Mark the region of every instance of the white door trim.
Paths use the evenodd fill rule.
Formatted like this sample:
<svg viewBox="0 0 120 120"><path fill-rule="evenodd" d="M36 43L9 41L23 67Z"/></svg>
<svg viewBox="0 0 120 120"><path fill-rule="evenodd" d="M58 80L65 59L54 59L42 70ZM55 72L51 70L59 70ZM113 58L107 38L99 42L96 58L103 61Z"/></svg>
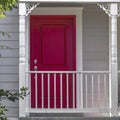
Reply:
<svg viewBox="0 0 120 120"><path fill-rule="evenodd" d="M69 8L63 7L53 7L55 8L51 7L53 8L49 7L46 7L42 8L38 7L36 8L29 14L28 18L31 16L29 15L75 15L76 17L76 70L78 71L82 71L83 67L82 64L83 66L82 61L82 12L83 8L81 7L67 7ZM84 98L80 98L83 96L79 94L82 89L80 89L81 84L78 78L77 81L77 101L79 101L83 99ZM29 40L29 31L27 31L26 44L26 49L28 52L29 53L30 53ZM80 102L82 103L78 102L77 103L77 107L79 107L80 108L82 104L83 101ZM26 60L29 60L30 56L29 58L29 54L26 54ZM27 62L26 66L27 70L29 69L29 65L28 63L30 62ZM30 26L29 28L29 25L26 25L26 30L29 30ZM30 20L30 19L26 19L26 23L28 24Z"/></svg>
<svg viewBox="0 0 120 120"><path fill-rule="evenodd" d="M30 15L76 15L76 49L77 47L76 52L76 57L77 55L76 62L76 70L78 71L82 71L82 12L83 8L79 7L80 8L76 7L78 8L74 7L70 7L68 8L62 7L58 7L52 8L54 7L50 8L52 7L46 7L42 8L38 7L39 8L36 8L32 11ZM30 36L26 37L29 38L29 37ZM28 20L27 23L29 22ZM29 27L28 25L27 27Z"/></svg>

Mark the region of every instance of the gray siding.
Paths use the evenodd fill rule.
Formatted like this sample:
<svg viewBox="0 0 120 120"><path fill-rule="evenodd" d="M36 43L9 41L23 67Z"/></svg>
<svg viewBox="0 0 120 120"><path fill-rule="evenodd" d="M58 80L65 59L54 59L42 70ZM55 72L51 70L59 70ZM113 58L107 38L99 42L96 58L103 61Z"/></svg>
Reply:
<svg viewBox="0 0 120 120"><path fill-rule="evenodd" d="M0 89L3 89L13 91L18 91L19 86L18 82L19 82L18 70L18 66L19 48L18 50L19 42L19 24L18 26L19 21L18 10L15 10L11 12L7 12L7 18L1 19L0 20L0 31L3 31L9 34L10 36L10 38L6 36L0 36L0 45L4 46L8 46L9 48L10 49L6 49L0 48L0 52L1 56L0 61ZM7 116L10 117L17 117L18 115L18 101L15 103L7 101L9 100L4 100L3 103L4 104L8 107L9 111L7 112Z"/></svg>
<svg viewBox="0 0 120 120"><path fill-rule="evenodd" d="M92 70L90 71L99 70L108 70L109 68L109 41L108 34L109 36L108 24L109 26L108 19L108 15L102 11L103 10L98 7L100 6L94 5L86 5L85 7L84 5L83 16L83 70Z"/></svg>
<svg viewBox="0 0 120 120"><path fill-rule="evenodd" d="M107 14L101 9L96 5L84 5L83 16L83 70L88 71L105 71L109 70L109 27L109 18ZM104 102L103 100L104 96L103 91L104 91L103 84L103 78L101 78L100 88L101 90L100 99L101 98L98 104L97 99L97 95L98 97L97 88L98 90L97 86L98 86L97 78L94 77L94 79L96 79L94 83L94 96L95 94L94 101L94 106L95 106L99 105L100 109L104 106ZM91 95L92 97L91 88L91 78L88 78L88 84L87 82L88 90L88 106L91 107ZM95 116L98 114L83 114L86 116ZM84 94L86 93L86 90L84 86ZM84 100L85 102L85 98L86 99L84 95ZM108 82L107 85L109 85ZM83 79L85 79L84 77ZM107 87L108 89L108 86ZM107 92L108 94L108 91Z"/></svg>

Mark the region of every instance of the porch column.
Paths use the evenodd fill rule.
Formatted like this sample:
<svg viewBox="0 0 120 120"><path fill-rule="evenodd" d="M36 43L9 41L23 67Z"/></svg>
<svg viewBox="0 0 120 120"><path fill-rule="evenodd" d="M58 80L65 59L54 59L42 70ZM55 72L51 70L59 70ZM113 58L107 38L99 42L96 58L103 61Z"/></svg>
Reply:
<svg viewBox="0 0 120 120"><path fill-rule="evenodd" d="M25 3L19 3L19 89L24 86L25 86L25 22L26 8ZM26 115L26 109L25 100L20 99L19 102L19 117L25 117Z"/></svg>
<svg viewBox="0 0 120 120"><path fill-rule="evenodd" d="M118 4L116 3L111 3L110 8L110 16L111 14L110 22L111 32L110 30L111 45L111 53L110 51L111 55L111 75L110 92L110 94L111 92L110 97L111 102L110 100L111 113L113 117L114 116L116 115L118 111L117 112L118 106L118 68L117 53L117 24L118 8Z"/></svg>
<svg viewBox="0 0 120 120"><path fill-rule="evenodd" d="M109 42L110 47L109 52L110 57L108 58L110 59L109 64L109 71L111 72L110 76L109 80L110 78L109 91L109 98L110 102L109 106L111 109L111 114L112 116L116 116L118 112L117 110L118 108L118 68L117 53L117 18L119 15L119 4L117 3L102 3L98 4L100 7L101 8L109 15L110 21L110 25L109 23L110 29L109 31L110 35L109 33L110 41L109 39L110 44Z"/></svg>

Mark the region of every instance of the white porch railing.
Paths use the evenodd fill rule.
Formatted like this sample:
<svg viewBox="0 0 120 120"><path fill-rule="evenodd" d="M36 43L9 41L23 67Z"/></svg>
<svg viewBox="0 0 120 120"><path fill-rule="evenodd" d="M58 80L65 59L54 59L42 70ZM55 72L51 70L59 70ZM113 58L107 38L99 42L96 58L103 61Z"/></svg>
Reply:
<svg viewBox="0 0 120 120"><path fill-rule="evenodd" d="M80 71L82 72L76 71L30 71L26 72L26 85L29 89L31 93L32 92L31 87L31 83L34 84L34 91L35 95L33 96L36 98L31 98L31 97L33 93L32 93L27 97L26 104L26 112L31 113L45 113L43 112L52 113L58 113L62 112L68 113L70 112L75 113L80 112L78 113L93 112L100 112L104 110L105 113L109 112L109 81L110 83L109 74L111 74L107 71ZM57 90L59 89L59 93L59 98L57 98ZM52 94L53 98L50 97L50 95L52 90ZM35 102L31 103L31 99L35 99L33 101ZM58 80L59 82L59 88L58 87L57 82ZM47 84L43 81L47 80ZM47 87L45 89L45 83ZM47 97L45 99L45 97L47 93ZM39 87L38 83L39 84L41 85ZM51 84L51 80L53 81ZM64 81L64 85L63 87L63 83ZM51 100L53 100L52 104ZM39 91L40 89L41 93ZM64 95L65 99L63 97ZM46 102L47 106L45 104ZM40 80L41 82L38 81ZM65 94L63 93L66 92Z"/></svg>

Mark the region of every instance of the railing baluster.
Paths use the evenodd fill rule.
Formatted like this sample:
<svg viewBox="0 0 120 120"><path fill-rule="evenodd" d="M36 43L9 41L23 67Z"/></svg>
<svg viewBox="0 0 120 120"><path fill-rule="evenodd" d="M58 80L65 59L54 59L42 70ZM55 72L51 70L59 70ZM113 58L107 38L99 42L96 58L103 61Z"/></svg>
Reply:
<svg viewBox="0 0 120 120"><path fill-rule="evenodd" d="M68 82L69 84L68 77L69 79L68 74L67 72L66 76L67 74L66 78L67 77L67 88L66 86L67 92L67 108L69 108L69 87L68 86L69 86Z"/></svg>
<svg viewBox="0 0 120 120"><path fill-rule="evenodd" d="M48 110L50 107L50 73L48 73Z"/></svg>
<svg viewBox="0 0 120 120"><path fill-rule="evenodd" d="M92 73L91 77L92 83L92 107L95 107L93 106L94 104L94 75Z"/></svg>
<svg viewBox="0 0 120 120"><path fill-rule="evenodd" d="M104 104L106 109L107 100L106 102L106 99L107 98L106 91L106 74L104 74Z"/></svg>
<svg viewBox="0 0 120 120"><path fill-rule="evenodd" d="M32 77L31 76L33 75L29 74L30 82L28 79L29 85L28 91L29 90L31 92L31 82L32 78L31 80ZM29 96L29 101L28 101L30 104L29 105L31 109L31 94Z"/></svg>
<svg viewBox="0 0 120 120"><path fill-rule="evenodd" d="M80 73L78 72L76 72L76 105L77 109L81 108L81 100L80 87L79 89L80 83Z"/></svg>
<svg viewBox="0 0 120 120"><path fill-rule="evenodd" d="M42 91L42 108L44 108L44 74L42 72L41 76L42 88L41 87Z"/></svg>
<svg viewBox="0 0 120 120"><path fill-rule="evenodd" d="M72 95L73 101L73 108L75 108L75 74L73 72L72 76L73 74L73 80L72 78L73 84L73 97Z"/></svg>
<svg viewBox="0 0 120 120"><path fill-rule="evenodd" d="M35 99L36 97L35 102L35 107L37 110L38 106L38 84L37 79L38 81L37 76L38 78L37 73L35 73Z"/></svg>
<svg viewBox="0 0 120 120"><path fill-rule="evenodd" d="M100 74L98 74L98 107L100 107Z"/></svg>
<svg viewBox="0 0 120 120"><path fill-rule="evenodd" d="M87 84L89 83L87 83L88 77L86 73L85 76L85 82L86 94L86 109L88 105L88 96L87 91L88 93L88 88Z"/></svg>
<svg viewBox="0 0 120 120"><path fill-rule="evenodd" d="M54 108L56 108L56 73L54 73Z"/></svg>
<svg viewBox="0 0 120 120"><path fill-rule="evenodd" d="M82 92L80 92L81 96L81 108L83 108L83 73L82 73L77 75L81 76L80 75L82 76L78 78L81 78L79 80L81 81L80 85L81 84L80 88L81 87L80 91ZM79 85L78 86L79 88Z"/></svg>
<svg viewBox="0 0 120 120"><path fill-rule="evenodd" d="M29 74L27 72L25 75L26 79L25 84L28 89L29 89L29 84L28 80L29 78ZM26 106L28 110L29 107L29 97L27 95L25 101L26 99Z"/></svg>
<svg viewBox="0 0 120 120"><path fill-rule="evenodd" d="M60 107L62 110L62 73L60 73Z"/></svg>

